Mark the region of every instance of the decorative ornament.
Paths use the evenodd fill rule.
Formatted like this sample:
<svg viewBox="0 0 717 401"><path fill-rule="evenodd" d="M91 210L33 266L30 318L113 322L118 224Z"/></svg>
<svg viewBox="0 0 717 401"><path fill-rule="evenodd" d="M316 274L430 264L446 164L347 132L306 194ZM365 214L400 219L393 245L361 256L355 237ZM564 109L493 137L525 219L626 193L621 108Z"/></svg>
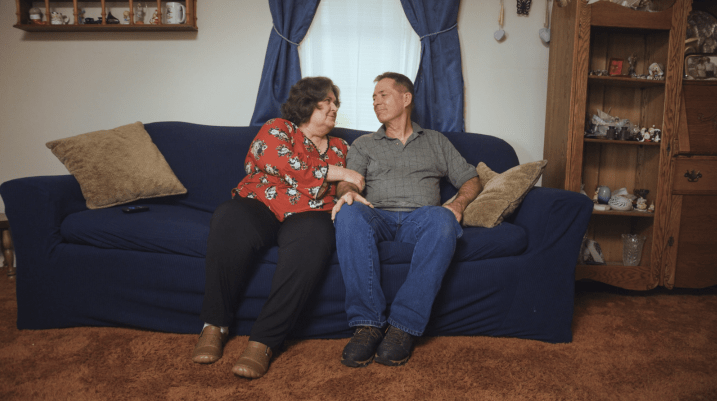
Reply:
<svg viewBox="0 0 717 401"><path fill-rule="evenodd" d="M539 30L539 36L543 42L547 44L548 43L550 42L550 31L549 27L550 9L550 0L546 0L546 13L545 18L544 27Z"/></svg>
<svg viewBox="0 0 717 401"><path fill-rule="evenodd" d="M107 24L118 24L120 23L119 19L118 19L112 15L111 11L109 11L107 15Z"/></svg>
<svg viewBox="0 0 717 401"><path fill-rule="evenodd" d="M519 15L523 15L527 16L529 13L532 1L533 0L517 0L517 14Z"/></svg>
<svg viewBox="0 0 717 401"><path fill-rule="evenodd" d="M613 210L622 211L629 211L633 209L632 201L624 196L617 195L611 197L608 203ZM645 210L647 207L645 205ZM641 198L643 201L645 200Z"/></svg>
<svg viewBox="0 0 717 401"><path fill-rule="evenodd" d="M498 23L499 21L499 30L495 31L494 36L494 37L497 41L501 41L504 37L505 35L505 31L503 30L504 14L504 9L503 0L501 0L501 6L499 18Z"/></svg>
<svg viewBox="0 0 717 401"><path fill-rule="evenodd" d="M144 24L144 18L146 14L146 5L141 2L135 2L134 4L134 8L135 24Z"/></svg>

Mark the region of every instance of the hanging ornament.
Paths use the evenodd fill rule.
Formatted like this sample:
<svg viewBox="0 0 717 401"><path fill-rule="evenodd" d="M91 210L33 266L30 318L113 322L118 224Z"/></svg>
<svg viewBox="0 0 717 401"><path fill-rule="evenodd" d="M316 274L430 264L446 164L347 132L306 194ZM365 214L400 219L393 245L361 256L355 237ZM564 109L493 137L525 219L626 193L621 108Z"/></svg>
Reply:
<svg viewBox="0 0 717 401"><path fill-rule="evenodd" d="M550 5L550 0L546 0L546 13L545 18L544 27L539 30L539 35L542 41L546 44L550 42L550 31L549 27L550 15L549 11L550 9L549 3Z"/></svg>
<svg viewBox="0 0 717 401"><path fill-rule="evenodd" d="M504 11L503 0L501 0L501 6L499 18L498 23L499 21L499 30L495 31L494 36L494 37L497 41L501 41L504 37L505 36L505 32L503 29L504 15Z"/></svg>
<svg viewBox="0 0 717 401"><path fill-rule="evenodd" d="M532 1L533 0L517 0L517 14L519 15L523 15L527 16L529 13Z"/></svg>

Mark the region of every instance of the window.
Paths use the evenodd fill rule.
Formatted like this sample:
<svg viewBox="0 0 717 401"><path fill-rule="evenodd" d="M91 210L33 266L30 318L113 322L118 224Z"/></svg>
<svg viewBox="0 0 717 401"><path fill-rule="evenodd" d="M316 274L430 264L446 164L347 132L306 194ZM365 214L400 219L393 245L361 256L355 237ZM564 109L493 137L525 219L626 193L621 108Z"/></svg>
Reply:
<svg viewBox="0 0 717 401"><path fill-rule="evenodd" d="M400 72L415 81L420 61L421 45L420 40L407 19L399 0L365 0L357 1L335 0L321 0L311 26L299 48L302 76L328 76L341 89L341 105L337 119L337 126L363 130L375 131L380 125L373 111L372 98L375 77L386 71Z"/></svg>

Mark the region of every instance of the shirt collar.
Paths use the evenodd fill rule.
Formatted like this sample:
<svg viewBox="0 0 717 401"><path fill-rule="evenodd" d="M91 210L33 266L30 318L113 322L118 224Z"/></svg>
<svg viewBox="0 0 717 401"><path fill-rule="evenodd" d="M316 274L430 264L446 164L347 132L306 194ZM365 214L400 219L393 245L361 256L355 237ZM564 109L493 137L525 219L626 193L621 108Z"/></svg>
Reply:
<svg viewBox="0 0 717 401"><path fill-rule="evenodd" d="M386 134L385 125L381 125L381 127L375 132L373 137L377 140L381 139L388 138ZM418 135L423 133L424 130L417 123L412 121L412 127L413 131L412 135L414 133Z"/></svg>

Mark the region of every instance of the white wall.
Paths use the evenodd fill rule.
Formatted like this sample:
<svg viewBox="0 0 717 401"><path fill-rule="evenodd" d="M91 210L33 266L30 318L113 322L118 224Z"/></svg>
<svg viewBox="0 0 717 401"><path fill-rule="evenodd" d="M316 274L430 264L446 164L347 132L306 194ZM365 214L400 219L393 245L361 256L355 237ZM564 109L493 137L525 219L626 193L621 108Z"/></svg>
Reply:
<svg viewBox="0 0 717 401"><path fill-rule="evenodd" d="M240 10L232 0L205 0L198 3L199 33L28 33L12 27L16 21L15 1L0 1L0 182L24 176L67 174L67 170L43 144L51 140L139 121L146 123L172 120L214 125L249 125L256 97L268 38L272 25L267 0L244 0ZM514 146L522 163L542 159L548 56L548 48L539 40L538 31L543 26L545 2L534 2L530 17L517 17L514 3L506 1L505 29L508 37L502 44L493 40L493 33L498 27L499 1L462 0L459 23L466 91L466 131L497 135Z"/></svg>

